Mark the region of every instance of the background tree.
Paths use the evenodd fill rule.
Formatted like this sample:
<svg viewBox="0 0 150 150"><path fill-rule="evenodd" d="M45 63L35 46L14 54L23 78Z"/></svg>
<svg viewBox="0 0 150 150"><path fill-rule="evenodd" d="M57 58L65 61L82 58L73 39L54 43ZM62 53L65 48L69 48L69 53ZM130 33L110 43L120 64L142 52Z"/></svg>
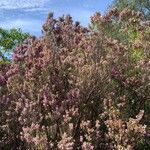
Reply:
<svg viewBox="0 0 150 150"><path fill-rule="evenodd" d="M142 12L144 15L146 19L150 19L150 0L114 0L112 6L113 7L115 6L116 7L120 10L122 10L126 7L128 7L133 10Z"/></svg>
<svg viewBox="0 0 150 150"><path fill-rule="evenodd" d="M16 29L14 28L9 30L1 28L0 29L0 62L4 62L5 60L5 62L9 60L10 54L12 50L13 49L19 44L23 42L29 35L28 33L24 33L20 30L22 29Z"/></svg>

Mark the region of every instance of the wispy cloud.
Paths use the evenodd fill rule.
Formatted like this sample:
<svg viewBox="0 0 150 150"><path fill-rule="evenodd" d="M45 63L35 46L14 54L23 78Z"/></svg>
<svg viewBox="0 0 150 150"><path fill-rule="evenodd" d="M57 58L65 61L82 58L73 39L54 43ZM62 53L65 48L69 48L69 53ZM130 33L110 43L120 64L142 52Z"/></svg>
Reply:
<svg viewBox="0 0 150 150"><path fill-rule="evenodd" d="M15 28L20 28L24 31L26 32L30 32L31 34L40 35L41 35L41 27L45 20L48 13L49 11L54 12L54 16L57 17L64 15L70 14L73 18L74 21L80 21L82 25L87 26L90 21L90 16L94 14L97 10L98 11L104 12L109 4L110 4L112 0L61 0L0 0L0 27L8 28L17 27Z"/></svg>
<svg viewBox="0 0 150 150"><path fill-rule="evenodd" d="M0 0L0 8L7 9L12 9L23 8L21 9L26 8L32 8L45 6L43 5L49 0Z"/></svg>
<svg viewBox="0 0 150 150"><path fill-rule="evenodd" d="M40 24L42 24L40 20L31 20L33 21L29 20L25 20L17 19L16 20L12 20L4 22L2 22L0 23L0 27L7 28L5 29L12 28L21 28L23 31L33 33L31 34L36 34L36 35L40 34L41 28L42 25Z"/></svg>

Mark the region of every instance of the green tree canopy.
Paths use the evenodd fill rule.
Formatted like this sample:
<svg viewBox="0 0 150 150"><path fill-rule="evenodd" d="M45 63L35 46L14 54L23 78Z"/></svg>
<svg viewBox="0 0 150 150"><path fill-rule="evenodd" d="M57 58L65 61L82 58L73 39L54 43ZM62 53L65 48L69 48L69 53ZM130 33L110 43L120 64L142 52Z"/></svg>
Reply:
<svg viewBox="0 0 150 150"><path fill-rule="evenodd" d="M114 0L112 6L113 7L115 6L116 7L120 10L122 10L126 7L128 7L133 10L142 12L144 15L146 19L150 19L150 0Z"/></svg>
<svg viewBox="0 0 150 150"><path fill-rule="evenodd" d="M3 61L7 61L8 59L6 55L8 55L11 51L14 48L19 44L23 42L29 35L28 33L24 33L20 30L22 29L17 29L13 28L9 30L1 28L0 29L0 59L1 63Z"/></svg>

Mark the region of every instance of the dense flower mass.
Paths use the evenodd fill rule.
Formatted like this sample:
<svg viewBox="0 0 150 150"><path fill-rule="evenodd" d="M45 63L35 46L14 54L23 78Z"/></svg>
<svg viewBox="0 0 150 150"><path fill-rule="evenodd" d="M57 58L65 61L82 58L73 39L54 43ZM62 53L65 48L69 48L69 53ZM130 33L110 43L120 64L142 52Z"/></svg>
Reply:
<svg viewBox="0 0 150 150"><path fill-rule="evenodd" d="M101 150L143 150L150 149L150 110L149 79L150 63L149 59L150 39L150 26L140 23L145 21L141 13L126 9L120 12L115 8L103 16L97 12L91 19L91 23L88 28L82 27L79 22L73 23L71 16L64 16L54 20L52 12L48 16L46 22L43 26L43 38L30 37L13 51L13 61L9 64L0 64L0 113L1 117L0 136L0 149L11 150Z"/></svg>

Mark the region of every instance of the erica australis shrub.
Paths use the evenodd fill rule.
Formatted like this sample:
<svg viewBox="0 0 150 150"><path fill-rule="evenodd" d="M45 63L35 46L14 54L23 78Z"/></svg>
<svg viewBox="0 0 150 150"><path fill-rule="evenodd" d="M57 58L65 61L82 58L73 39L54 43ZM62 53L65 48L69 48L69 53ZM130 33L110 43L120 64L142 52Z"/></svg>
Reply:
<svg viewBox="0 0 150 150"><path fill-rule="evenodd" d="M11 150L70 150L134 150L138 149L145 150L150 148L150 121L149 70L150 63L149 59L150 37L150 27L145 22L141 13L126 9L120 12L115 8L103 16L99 12L91 17L91 25L87 28L83 27L77 22L73 23L71 16L61 17L57 20L53 18L53 13L48 15L46 22L43 26L43 37L39 38L33 37L28 39L14 50L13 55L13 63L1 66L0 75L0 112L1 116L0 137L0 149Z"/></svg>

